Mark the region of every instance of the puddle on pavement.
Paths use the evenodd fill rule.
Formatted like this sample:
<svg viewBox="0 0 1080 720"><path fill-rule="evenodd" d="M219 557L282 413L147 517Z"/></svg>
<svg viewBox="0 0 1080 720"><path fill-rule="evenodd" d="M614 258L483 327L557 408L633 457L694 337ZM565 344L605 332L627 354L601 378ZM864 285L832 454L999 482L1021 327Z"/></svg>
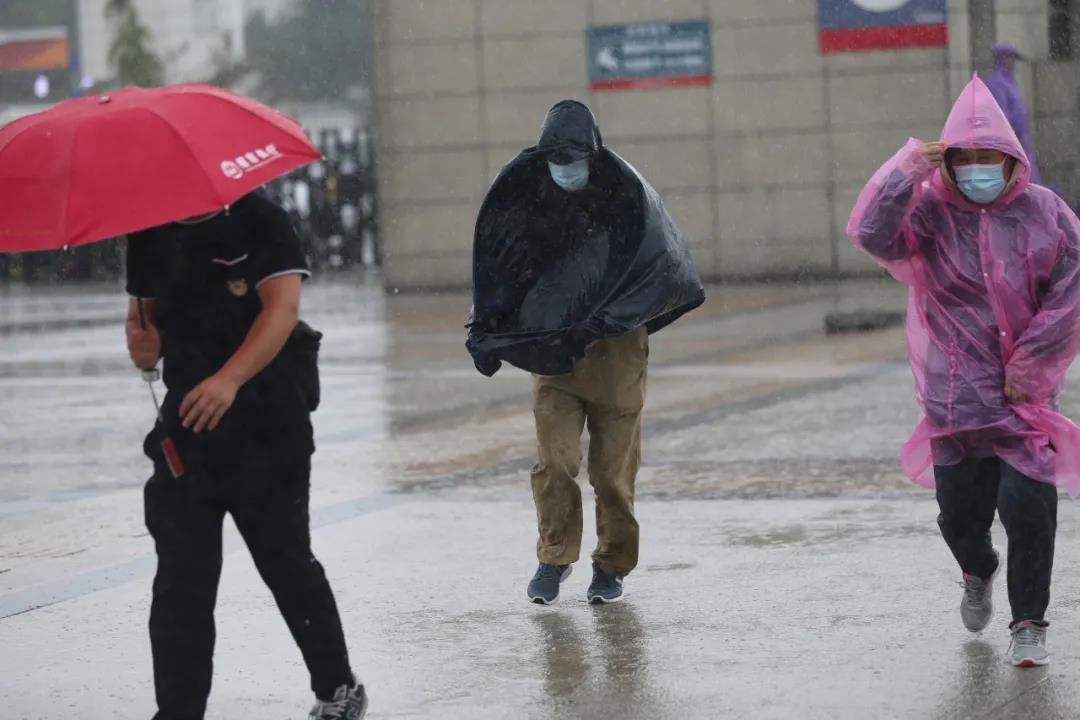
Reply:
<svg viewBox="0 0 1080 720"><path fill-rule="evenodd" d="M793 546L809 546L830 543L930 535L936 535L938 531L931 517L926 523L855 522L839 524L795 524L764 529L731 529L724 534L728 544L758 548L775 548Z"/></svg>

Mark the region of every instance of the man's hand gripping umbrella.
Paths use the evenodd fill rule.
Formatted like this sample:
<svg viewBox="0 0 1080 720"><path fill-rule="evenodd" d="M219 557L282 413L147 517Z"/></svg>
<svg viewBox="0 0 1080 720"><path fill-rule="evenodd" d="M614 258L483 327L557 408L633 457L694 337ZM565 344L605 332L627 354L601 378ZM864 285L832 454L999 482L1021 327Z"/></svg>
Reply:
<svg viewBox="0 0 1080 720"><path fill-rule="evenodd" d="M131 302L136 311L136 317L129 317L127 329L129 352L134 363L140 370L142 379L147 383L153 402L158 423L164 425L164 418L160 402L157 395L154 383L161 379L157 364L161 356L161 342L159 333L153 325L147 325L144 300L140 298L133 298ZM185 470L182 459L171 436L166 434L160 444L161 449L171 474L175 478L183 477Z"/></svg>

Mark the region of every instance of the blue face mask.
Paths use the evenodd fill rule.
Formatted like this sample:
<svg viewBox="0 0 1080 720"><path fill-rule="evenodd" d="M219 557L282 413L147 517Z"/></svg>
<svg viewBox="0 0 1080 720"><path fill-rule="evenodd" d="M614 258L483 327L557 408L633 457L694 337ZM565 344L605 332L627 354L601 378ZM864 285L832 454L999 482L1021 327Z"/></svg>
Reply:
<svg viewBox="0 0 1080 720"><path fill-rule="evenodd" d="M989 204L998 198L1006 187L1004 163L996 165L983 165L977 164L954 167L958 187L967 198L978 204Z"/></svg>
<svg viewBox="0 0 1080 720"><path fill-rule="evenodd" d="M554 182L562 189L569 192L577 191L586 187L589 177L589 164L587 159L581 159L566 165L559 165L548 161L549 171Z"/></svg>

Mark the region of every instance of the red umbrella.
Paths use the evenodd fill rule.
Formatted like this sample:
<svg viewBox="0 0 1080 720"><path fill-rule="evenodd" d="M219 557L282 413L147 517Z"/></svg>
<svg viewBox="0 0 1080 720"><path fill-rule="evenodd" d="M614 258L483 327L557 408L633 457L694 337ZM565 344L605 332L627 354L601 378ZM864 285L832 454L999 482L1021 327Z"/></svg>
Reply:
<svg viewBox="0 0 1080 720"><path fill-rule="evenodd" d="M63 101L47 111L19 119L0 129L0 252L46 250L89 243L224 208L264 183L321 157L294 120L263 105L212 86L184 84L152 89L130 88L107 94Z"/></svg>

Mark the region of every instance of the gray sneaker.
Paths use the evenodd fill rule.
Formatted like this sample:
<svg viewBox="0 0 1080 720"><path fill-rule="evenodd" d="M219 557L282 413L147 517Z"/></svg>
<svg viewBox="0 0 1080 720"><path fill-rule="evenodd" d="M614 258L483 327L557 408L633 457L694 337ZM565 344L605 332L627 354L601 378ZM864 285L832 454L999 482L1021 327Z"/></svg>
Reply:
<svg viewBox="0 0 1080 720"><path fill-rule="evenodd" d="M993 616L992 592L994 580L1002 568L1003 564L1000 552L994 548L998 563L993 575L987 579L978 578L964 572L963 579L964 594L961 604L961 615L964 626L971 632L980 632L986 628Z"/></svg>
<svg viewBox="0 0 1080 720"><path fill-rule="evenodd" d="M1017 667L1036 667L1048 665L1050 661L1050 655L1046 648L1046 641L1047 629L1045 625L1031 621L1021 621L1012 628L1012 639L1010 647L1011 663Z"/></svg>
<svg viewBox="0 0 1080 720"><path fill-rule="evenodd" d="M590 604L608 604L621 601L624 597L623 584L623 578L605 571L594 563L593 568L593 579L587 591L587 599Z"/></svg>
<svg viewBox="0 0 1080 720"><path fill-rule="evenodd" d="M536 572L529 584L527 590L527 595L530 601L537 604L550 605L559 597L560 586L571 574L573 569L572 565L563 565L559 566L540 563Z"/></svg>
<svg viewBox="0 0 1080 720"><path fill-rule="evenodd" d="M362 720L366 715L368 708L368 698L363 684L356 682L353 687L343 686L339 687L331 701L318 701L309 714L309 720Z"/></svg>

